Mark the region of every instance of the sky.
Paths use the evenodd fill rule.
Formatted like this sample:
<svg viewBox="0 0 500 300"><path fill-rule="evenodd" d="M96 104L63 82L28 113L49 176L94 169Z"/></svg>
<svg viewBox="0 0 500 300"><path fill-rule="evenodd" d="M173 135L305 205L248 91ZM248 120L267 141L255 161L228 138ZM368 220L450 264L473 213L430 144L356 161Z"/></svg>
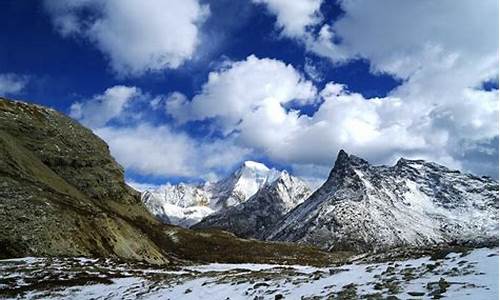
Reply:
<svg viewBox="0 0 500 300"><path fill-rule="evenodd" d="M498 178L498 0L448 0L386 0L372 1L350 0L107 0L64 0L24 1L0 0L0 9L3 13L0 37L0 95L48 106L68 115L91 129L109 144L112 155L126 169L126 181L153 185L182 182L198 182L223 178L245 160L257 160L277 169L286 169L314 184L325 180L340 148L376 164L393 164L401 157L434 161L454 169Z"/></svg>

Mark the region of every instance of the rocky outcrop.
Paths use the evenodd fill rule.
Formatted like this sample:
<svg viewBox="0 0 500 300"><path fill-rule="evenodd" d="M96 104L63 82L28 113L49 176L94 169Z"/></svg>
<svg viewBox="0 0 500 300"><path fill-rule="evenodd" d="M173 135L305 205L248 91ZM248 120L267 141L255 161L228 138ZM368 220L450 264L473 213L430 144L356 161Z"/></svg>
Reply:
<svg viewBox="0 0 500 300"><path fill-rule="evenodd" d="M400 159L395 166L373 166L361 158L340 151L334 167L325 183L308 199L293 210L279 223L266 234L267 239L312 244L328 250L352 250L359 251L382 250L399 246L424 247L441 244L466 244L475 245L498 241L498 182L488 177L480 177L459 172L434 163L417 160Z"/></svg>

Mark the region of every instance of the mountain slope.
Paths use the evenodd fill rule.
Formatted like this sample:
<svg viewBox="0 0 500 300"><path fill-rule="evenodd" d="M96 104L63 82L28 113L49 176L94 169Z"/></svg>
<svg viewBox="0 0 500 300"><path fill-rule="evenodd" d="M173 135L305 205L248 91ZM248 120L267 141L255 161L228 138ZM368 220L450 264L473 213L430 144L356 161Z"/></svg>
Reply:
<svg viewBox="0 0 500 300"><path fill-rule="evenodd" d="M195 231L162 224L149 214L140 200L140 194L126 185L123 176L123 170L110 155L107 145L90 131L71 119L51 109L16 101L0 98L0 223L2 227L0 238L0 258L7 258L27 256L70 256L111 257L165 264L182 261L225 262L277 262L321 264L336 260L335 256L319 251L315 248L288 244L251 241L240 239L228 233L217 231Z"/></svg>
<svg viewBox="0 0 500 300"><path fill-rule="evenodd" d="M232 232L241 237L262 238L262 234L274 225L289 211L306 199L310 192L306 184L299 179L290 175L284 170L277 179L265 185L254 195L245 202L230 208L208 216L191 228L214 228L226 230Z"/></svg>
<svg viewBox="0 0 500 300"><path fill-rule="evenodd" d="M124 218L132 219L137 217L150 218L144 211L138 201L138 194L123 183L123 171L109 155L107 145L95 136L87 129L80 126L70 119L48 109L19 102L12 102L0 99L0 175L2 187L0 191L0 219L3 229L0 253L2 257L34 255L116 256L129 259L141 259L145 257L156 262L165 262L169 260L167 255L150 240L140 237L142 233Z"/></svg>
<svg viewBox="0 0 500 300"><path fill-rule="evenodd" d="M266 234L268 240L290 241L311 244L330 250L346 249L359 251L378 250L401 246L426 246L434 244L478 244L498 239L498 183L490 178L463 174L440 165L419 160L410 160L400 159L395 166L373 166L364 160L341 151L327 181L307 200L292 211L277 225Z"/></svg>
<svg viewBox="0 0 500 300"><path fill-rule="evenodd" d="M281 172L269 168L263 164L252 161L245 161L241 166L228 177L217 182L208 182L204 184L196 185L184 184L172 185L168 184L156 190L150 191L145 191L142 195L142 200L149 211L164 223L173 224L184 227L188 227L200 221L205 217L219 211L223 211L246 201L258 191L264 184L274 181Z"/></svg>

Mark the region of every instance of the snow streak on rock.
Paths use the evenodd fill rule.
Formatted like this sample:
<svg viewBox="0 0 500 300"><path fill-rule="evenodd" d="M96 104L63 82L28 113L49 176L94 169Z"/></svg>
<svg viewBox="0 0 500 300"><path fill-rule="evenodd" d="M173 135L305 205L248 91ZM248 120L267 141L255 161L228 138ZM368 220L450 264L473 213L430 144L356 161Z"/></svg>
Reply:
<svg viewBox="0 0 500 300"><path fill-rule="evenodd" d="M304 201L310 194L310 190L303 181L290 175L285 170L273 181L266 184L260 189L249 199L245 202L207 217L200 222L193 226L193 228L216 228L226 230L234 233L241 237L264 238L263 233L273 226L288 212L296 206Z"/></svg>
<svg viewBox="0 0 500 300"><path fill-rule="evenodd" d="M278 180L282 180L280 185L282 190L279 194L284 196L283 201L287 211L304 199L309 194L303 191L307 188L303 182L283 171L271 169L260 163L246 160L235 172L228 177L215 183L208 182L200 185L181 184L175 185L166 185L157 190L144 192L142 196L143 201L151 213L166 223L188 227L200 221L207 216L217 212L221 212L245 202L262 188L271 185Z"/></svg>
<svg viewBox="0 0 500 300"><path fill-rule="evenodd" d="M365 160L341 151L327 181L307 200L292 211L277 225L266 234L269 240L291 241L312 244L328 250L346 249L359 251L378 250L400 246L427 246L435 244L482 244L498 240L498 183L489 177L479 177L453 170L437 164L418 160L400 159L395 166L372 166Z"/></svg>

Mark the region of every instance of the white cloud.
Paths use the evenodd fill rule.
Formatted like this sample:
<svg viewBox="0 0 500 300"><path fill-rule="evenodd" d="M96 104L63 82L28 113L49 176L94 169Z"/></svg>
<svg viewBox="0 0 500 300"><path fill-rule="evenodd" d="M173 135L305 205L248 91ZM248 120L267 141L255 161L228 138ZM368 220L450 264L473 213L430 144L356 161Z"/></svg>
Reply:
<svg viewBox="0 0 500 300"><path fill-rule="evenodd" d="M277 60L264 58L260 59L252 55L243 61L226 64L225 68L209 74L208 81L203 85L201 93L195 96L189 104L184 97L170 97L169 112L182 122L193 120L202 120L210 118L218 118L224 120L221 124L231 131L249 112L256 111L263 113L276 114L279 118L279 113L283 110L282 105L292 102L303 103L310 103L315 101L316 89L311 82L304 79L302 75L291 66Z"/></svg>
<svg viewBox="0 0 500 300"><path fill-rule="evenodd" d="M276 22L278 27L283 35L294 38L303 36L306 32L308 26L314 25L322 19L319 13L322 0L292 0L294 1L286 0L252 0L254 3L265 4L269 11L276 15L277 20Z"/></svg>
<svg viewBox="0 0 500 300"><path fill-rule="evenodd" d="M119 75L125 75L137 76L149 71L157 71L171 68L175 69L193 57L200 40L200 25L208 15L208 6L201 5L197 0L111 0L105 1L87 0L54 1L46 0L44 5L51 16L56 30L64 37L72 36L85 38L94 44L109 60L111 68Z"/></svg>
<svg viewBox="0 0 500 300"><path fill-rule="evenodd" d="M184 108L188 101L187 97L183 94L179 92L172 92L174 93L170 93L166 99L165 104L165 109L167 114L171 115L183 120L187 118L189 116L184 116L185 112L184 113Z"/></svg>
<svg viewBox="0 0 500 300"><path fill-rule="evenodd" d="M146 174L177 176L208 176L252 153L266 156L276 162L290 164L297 173L302 173L311 180L332 166L336 153L342 148L376 163L391 163L401 156L427 159L482 174L493 171L485 169L485 161L494 159L498 151L498 90L484 91L478 89L482 81L498 77L498 15L498 3L491 1L415 1L382 0L384 4L353 0L341 1L345 13L336 23L323 25L318 34L314 34L307 27L317 25L317 14L303 13L311 18L298 18L297 28L279 10L293 1L268 8L278 14L277 23L284 35L301 38L310 51L329 58L334 63L345 63L352 59L363 58L369 62L373 73L388 73L404 80L403 84L382 98L367 98L337 83L328 83L319 94L317 88L292 66L275 59L250 57L240 62L227 62L210 74L200 92L191 99L178 92L150 101L153 108L163 108L181 124L192 121L212 119L218 134L199 141L168 126L155 126L144 122L125 128L106 127L98 132L109 142L118 160L127 167ZM308 116L289 108L306 105L315 105L318 110Z"/></svg>
<svg viewBox="0 0 500 300"><path fill-rule="evenodd" d="M397 91L406 92L410 89L425 96L430 93L432 97L436 91L453 90L477 87L481 82L498 77L498 1L492 0L478 1L468 0L458 2L451 0L436 1L430 0L412 1L385 0L368 2L359 0L343 0L339 2L343 13L339 19L329 24L324 24L319 28L304 31L300 39L310 51L329 58L335 63L344 63L350 60L362 58L368 60L373 73L387 73L409 81ZM278 19L287 11L286 5L281 6L268 4L268 9L278 17L277 25L284 26ZM312 10L318 14L319 4ZM314 26L314 20L306 23Z"/></svg>
<svg viewBox="0 0 500 300"><path fill-rule="evenodd" d="M318 94L311 82L304 80L300 73L292 67L276 60L251 58L240 62L236 62L217 72L212 73L199 94L190 101L182 95L176 94L170 97L170 113L182 121L213 119L219 131L238 145L264 155L275 161L300 167L313 165L321 168L332 166L336 153L342 148L361 156L375 163L392 163L401 156L412 158L423 158L459 168L464 166L465 159L456 151L457 145L482 143L498 136L498 91L482 91L470 88L453 93L454 101L431 101L421 98L419 93L402 93L398 91L384 98L365 98L361 94L349 92L345 86L331 82ZM311 116L301 114L295 110L285 108L296 98L304 98L297 106L313 103L319 107Z"/></svg>
<svg viewBox="0 0 500 300"><path fill-rule="evenodd" d="M124 110L129 103L136 98L142 95L141 90L135 87L119 86L116 86L109 88L101 95L97 95L90 99L82 102L76 102L71 105L70 112L71 117L79 120L83 124L92 128L98 128L103 126L111 120L121 115Z"/></svg>
<svg viewBox="0 0 500 300"><path fill-rule="evenodd" d="M359 57L367 58L375 71L386 72L405 78L412 77L423 68L435 70L453 68L462 65L475 66L485 72L481 73L461 75L478 82L490 76L496 67L491 65L497 61L498 31L498 1L493 0L477 1L467 0L458 2L451 0L436 1L426 0L413 2L409 1L385 0L369 3L357 0L345 0L340 2L345 15L333 24L330 29L342 41L336 44L338 53L332 53L331 59L338 60L335 56L352 58Z"/></svg>
<svg viewBox="0 0 500 300"><path fill-rule="evenodd" d="M474 171L481 174L485 172L484 160L475 159L488 153L490 160L495 161L499 146L490 141L498 137L498 91L482 91L478 89L484 81L498 78L498 1L488 0L479 2L470 0L457 2L452 0L436 1L429 0L415 1L381 0L377 1L344 0L339 2L344 13L339 19L306 31L299 40L312 52L330 59L333 64L345 63L360 58L368 61L373 73L387 73L403 80L403 84L394 90L384 99L365 99L361 95L349 94L344 90L340 96L327 97L316 114L310 118L300 117L294 123L300 123L299 135L287 140L289 157L292 161L305 162L315 160L317 164L326 160L327 152L343 147L377 162L386 162L402 156L425 158ZM279 17L280 11L269 9ZM285 149L277 149L272 153L279 153ZM321 145L314 142L319 140L325 141ZM300 139L303 143L295 143L294 139Z"/></svg>
<svg viewBox="0 0 500 300"><path fill-rule="evenodd" d="M27 76L10 73L3 73L5 74L0 74L0 95L10 95L15 94L20 92L25 88L28 83L29 79Z"/></svg>
<svg viewBox="0 0 500 300"><path fill-rule="evenodd" d="M308 58L306 56L304 67L304 71L312 81L319 82L323 80L324 80L324 76L318 67L313 60L314 59Z"/></svg>
<svg viewBox="0 0 500 300"><path fill-rule="evenodd" d="M94 131L107 142L113 155L125 168L144 175L167 176L180 176L200 178L211 176L215 172L226 172L239 162L248 154L249 150L234 145L230 140L198 141L181 132L175 132L167 126L154 126L144 122L135 126L129 127L104 127Z"/></svg>
<svg viewBox="0 0 500 300"><path fill-rule="evenodd" d="M164 103L162 97L155 97L142 93L138 87L114 86L107 89L104 93L83 101L72 103L70 116L76 119L93 130L99 136L109 144L112 155L127 169L143 175L166 176L181 176L199 178L212 178L217 175L228 171L250 154L251 150L237 145L231 139L217 140L196 139L181 131L175 130L167 124L161 125L152 124L148 120L148 105L157 110Z"/></svg>

